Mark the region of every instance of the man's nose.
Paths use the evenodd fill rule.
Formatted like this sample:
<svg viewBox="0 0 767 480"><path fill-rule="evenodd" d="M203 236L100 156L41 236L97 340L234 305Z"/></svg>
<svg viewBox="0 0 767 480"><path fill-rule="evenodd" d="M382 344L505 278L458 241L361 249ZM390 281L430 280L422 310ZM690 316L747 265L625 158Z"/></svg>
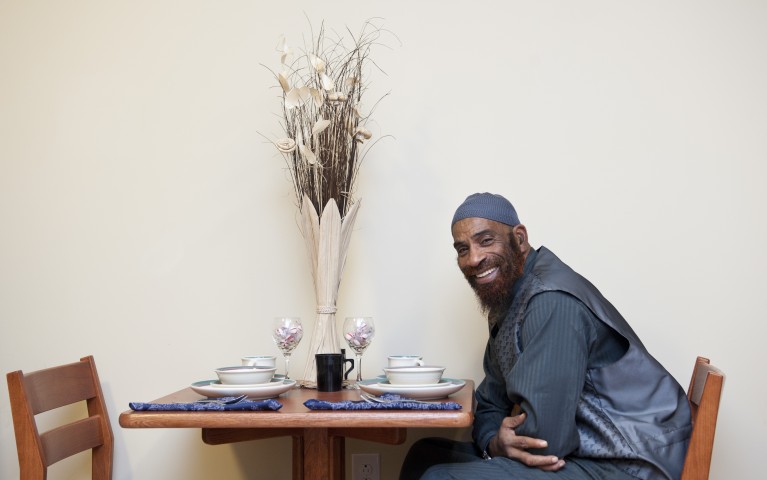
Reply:
<svg viewBox="0 0 767 480"><path fill-rule="evenodd" d="M485 259L485 255L482 249L476 248L470 248L468 258L469 264L473 267L477 266Z"/></svg>

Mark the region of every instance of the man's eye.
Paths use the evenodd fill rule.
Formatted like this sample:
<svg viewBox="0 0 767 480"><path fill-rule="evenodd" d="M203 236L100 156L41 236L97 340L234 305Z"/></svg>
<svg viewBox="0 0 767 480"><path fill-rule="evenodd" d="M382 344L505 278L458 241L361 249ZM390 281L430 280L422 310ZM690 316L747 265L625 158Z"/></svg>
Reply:
<svg viewBox="0 0 767 480"><path fill-rule="evenodd" d="M488 246L492 244L494 240L492 237L486 237L481 240L480 244L484 246Z"/></svg>

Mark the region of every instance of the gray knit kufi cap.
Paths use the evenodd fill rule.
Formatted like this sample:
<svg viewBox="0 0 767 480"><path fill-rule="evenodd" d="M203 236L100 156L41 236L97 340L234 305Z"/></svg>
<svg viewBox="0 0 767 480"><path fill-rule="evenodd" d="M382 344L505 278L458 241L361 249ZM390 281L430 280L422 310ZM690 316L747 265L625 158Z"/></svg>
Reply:
<svg viewBox="0 0 767 480"><path fill-rule="evenodd" d="M454 215L452 220L451 227L457 222L466 218L482 218L513 226L520 224L518 216L513 206L507 199L500 195L484 192L486 193L476 193L467 197L463 203L459 206Z"/></svg>

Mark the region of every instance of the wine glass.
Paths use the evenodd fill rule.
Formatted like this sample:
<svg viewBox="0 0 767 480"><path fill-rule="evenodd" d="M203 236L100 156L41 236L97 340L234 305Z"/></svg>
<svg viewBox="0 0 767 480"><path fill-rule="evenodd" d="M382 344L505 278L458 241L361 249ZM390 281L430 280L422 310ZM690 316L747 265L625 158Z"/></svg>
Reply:
<svg viewBox="0 0 767 480"><path fill-rule="evenodd" d="M303 334L303 327L299 318L295 317L276 317L273 322L272 337L276 345L282 353L285 361L285 379L288 379L289 365L290 355L302 338Z"/></svg>
<svg viewBox="0 0 767 480"><path fill-rule="evenodd" d="M362 380L362 355L364 351L370 344L375 334L375 327L372 317L347 317L344 322L343 327L343 332L344 338L349 346L356 353L356 362L357 374L355 388L359 388L359 384Z"/></svg>

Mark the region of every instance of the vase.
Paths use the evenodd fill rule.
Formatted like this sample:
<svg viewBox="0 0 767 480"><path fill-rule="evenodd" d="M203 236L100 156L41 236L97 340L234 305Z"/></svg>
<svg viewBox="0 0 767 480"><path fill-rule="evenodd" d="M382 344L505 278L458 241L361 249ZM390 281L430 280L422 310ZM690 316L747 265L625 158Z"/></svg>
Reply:
<svg viewBox="0 0 767 480"><path fill-rule="evenodd" d="M301 210L301 231L305 241L312 269L312 275L315 289L317 322L314 327L302 382L305 387L316 388L316 372L315 355L319 353L339 353L340 349L335 320L337 297L353 227L360 204L359 200L348 209L342 220L336 201L332 199L327 202L320 216L307 196L304 195Z"/></svg>

